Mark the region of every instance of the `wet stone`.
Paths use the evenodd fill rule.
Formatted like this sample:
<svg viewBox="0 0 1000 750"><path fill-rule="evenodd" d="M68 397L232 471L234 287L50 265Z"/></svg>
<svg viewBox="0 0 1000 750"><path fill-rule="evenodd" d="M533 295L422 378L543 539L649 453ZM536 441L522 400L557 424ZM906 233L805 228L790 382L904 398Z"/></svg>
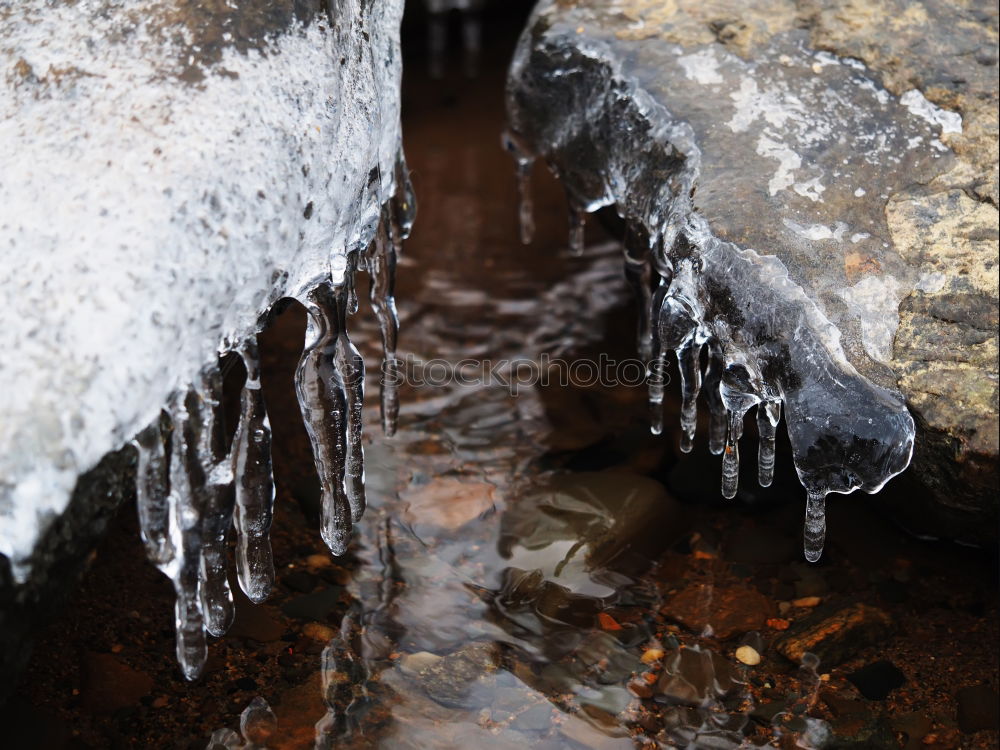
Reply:
<svg viewBox="0 0 1000 750"><path fill-rule="evenodd" d="M694 633L701 634L710 628L715 637L725 640L762 628L768 618L774 615L774 602L753 589L731 586L715 586L707 584L697 584L681 591L666 602L661 611L667 617L676 621Z"/></svg>
<svg viewBox="0 0 1000 750"><path fill-rule="evenodd" d="M914 472L934 497L919 508L958 531L995 538L998 431L996 273L997 75L967 52L978 47L995 57L995 16L966 9L959 34L947 33L956 13L948 4L926 4L910 17L894 2L869 3L848 12L826 0L761 2L668 3L542 0L522 37L508 77L508 113L520 160L543 159L559 177L576 211L617 210L633 237L648 241L662 286L654 340L687 361L685 424L693 426L700 371L694 352L707 342L727 369L702 383L707 406L739 415L762 400L781 399L798 474L810 495L810 560L822 550L822 498L827 492L874 491L907 467L914 444ZM734 421L723 462L724 496L736 496L741 460ZM723 449L717 420L715 450Z"/></svg>
<svg viewBox="0 0 1000 750"><path fill-rule="evenodd" d="M474 687L475 683L492 675L496 672L499 662L499 651L496 644L480 642L467 645L422 668L418 673L417 680L422 689L436 702L442 705L457 708L476 708L483 702L483 697L476 694Z"/></svg>
<svg viewBox="0 0 1000 750"><path fill-rule="evenodd" d="M800 663L804 653L812 653L819 657L823 669L833 667L850 658L863 649L878 644L892 629L892 620L888 614L880 609L863 604L855 604L832 612L827 608L820 608L811 616L798 621L773 644L777 651L794 663Z"/></svg>
<svg viewBox="0 0 1000 750"><path fill-rule="evenodd" d="M531 731L542 732L549 729L552 725L553 721L553 707L548 703L540 703L516 714L512 725L517 729L524 731Z"/></svg>
<svg viewBox="0 0 1000 750"><path fill-rule="evenodd" d="M657 693L669 702L696 706L701 705L706 701L715 701L727 695L734 687L742 682L736 667L721 655L703 647L681 648L665 659L663 673L657 685Z"/></svg>

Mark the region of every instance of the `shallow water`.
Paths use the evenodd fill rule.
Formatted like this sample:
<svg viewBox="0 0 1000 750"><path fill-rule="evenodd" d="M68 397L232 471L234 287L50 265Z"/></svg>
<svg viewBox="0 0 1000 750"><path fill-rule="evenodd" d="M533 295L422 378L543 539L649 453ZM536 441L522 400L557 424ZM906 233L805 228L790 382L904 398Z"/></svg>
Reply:
<svg viewBox="0 0 1000 750"><path fill-rule="evenodd" d="M360 748L623 748L804 740L803 716L813 716L845 734L844 715L884 724L890 740L922 746L990 746L997 732L962 735L955 723L956 689L984 682L996 689L997 621L994 571L986 556L909 538L875 514L864 497L832 503L827 557L816 567L800 559L801 492L782 442L772 488L755 489L752 460L734 502L719 498L719 458L709 455L703 428L690 455L679 453L679 434L649 435L645 388L518 384L516 396L504 383L403 386L398 435L382 437L377 408L378 329L364 308L349 323L369 370L365 433L368 508L346 558L331 559L317 533L319 489L294 396L293 374L302 344L306 313L292 305L261 338L262 378L272 422L277 497L273 538L277 590L263 606L239 600L234 628L212 644L204 678L187 684L174 664L170 587L144 559L132 507L126 509L96 557L67 613L42 634L19 697L4 718L17 747L205 747L211 736L237 744L241 712L261 697L275 716L247 729L271 748L341 747ZM504 65L514 39L486 48L481 79L430 81L416 64L408 68L404 94L404 133L421 212L399 268L400 355L412 376L433 380L462 361L635 357L634 314L618 245L592 220L583 256L571 257L562 189L538 167L535 184L537 230L531 246L519 243L515 186L509 156L500 149ZM863 603L882 608L907 626L836 665L819 665L823 684L772 649L784 626L808 618L812 608L789 603L812 596L831 608ZM861 700L846 674L881 657L906 673L908 682L884 701ZM745 643L764 656L756 668L739 664L733 652ZM678 393L669 385L664 424L678 425ZM861 714L837 714L832 697L855 702ZM229 370L229 392L238 393L239 367ZM485 368L467 363L466 376Z"/></svg>

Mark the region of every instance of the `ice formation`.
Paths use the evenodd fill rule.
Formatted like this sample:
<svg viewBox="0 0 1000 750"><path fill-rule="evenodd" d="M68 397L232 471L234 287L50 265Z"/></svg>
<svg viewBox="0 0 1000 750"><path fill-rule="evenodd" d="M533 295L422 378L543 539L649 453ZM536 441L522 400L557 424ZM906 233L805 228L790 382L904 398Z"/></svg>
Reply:
<svg viewBox="0 0 1000 750"><path fill-rule="evenodd" d="M295 382L323 489L323 539L340 555L365 507L361 420L365 364L348 337L347 319L356 309L355 272L367 271L390 376L394 373L397 321L393 292L397 253L413 222L415 206L401 146L399 103L401 1L335 0L272 9L215 7L187 18L186 4L150 8L138 1L61 4L32 0L14 10L0 5L3 68L13 71L3 92L0 244L13 272L0 279L8 309L26 312L0 324L0 414L0 547L19 582L32 575L32 547L66 505L78 476L131 440L138 456L136 486L141 535L150 560L172 581L176 594L177 657L186 677L196 678L206 659L206 634L222 635L234 618L227 568L227 536L235 526L237 580L251 601L266 599L275 578L269 540L274 494L268 417L261 387L257 338L277 301L294 297L308 309L310 323ZM235 437L227 447L222 415L221 355L240 356L246 370ZM384 377L381 396L384 430L394 432L398 406L395 377Z"/></svg>
<svg viewBox="0 0 1000 750"><path fill-rule="evenodd" d="M803 546L807 560L819 560L825 539L825 498L828 493L874 492L909 465L915 425L900 395L879 383L889 383L875 363L866 361L863 375L856 366L863 348L841 332L872 325L868 308L843 311L843 289L816 272L819 241L840 241L834 233L814 238L794 233L789 215L844 233L864 219L874 231L853 233L852 240L877 257L876 238L887 233L876 225L850 178L864 179L869 192L890 188L894 179L909 184L941 156L940 144L928 125L854 66L810 52L798 31L779 36L750 63L713 44L695 51L657 39L653 31L641 30L634 45L618 14L597 1L572 4L540 2L522 37L507 79L509 128L503 139L517 166L522 240L531 238L530 170L534 159L541 156L565 186L571 213L569 248L580 250L582 214L611 205L626 224L624 243L626 274L646 315L638 327L640 352L648 357L652 432L661 433L664 377L670 351L676 357L681 395L681 451L693 449L699 394L709 409L709 451L722 456L721 493L728 499L737 495L744 419L754 409L759 437L757 476L762 487L772 484L776 431L783 414L798 475L808 495ZM912 273L886 251L883 263Z"/></svg>

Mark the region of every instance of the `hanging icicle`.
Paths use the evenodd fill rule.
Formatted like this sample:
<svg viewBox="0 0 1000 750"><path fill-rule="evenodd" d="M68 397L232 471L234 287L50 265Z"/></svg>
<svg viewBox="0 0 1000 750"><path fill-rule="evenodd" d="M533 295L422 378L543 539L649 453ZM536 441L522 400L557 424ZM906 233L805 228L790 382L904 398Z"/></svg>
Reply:
<svg viewBox="0 0 1000 750"><path fill-rule="evenodd" d="M274 578L274 569L269 537L273 511L274 491L271 457L271 431L260 381L260 366L256 336L242 343L239 349L246 371L246 380L240 396L240 416L233 443L232 464L235 477L235 499L234 522L237 533L236 559L238 580L242 589L249 599L256 603L264 601L272 589Z"/></svg>

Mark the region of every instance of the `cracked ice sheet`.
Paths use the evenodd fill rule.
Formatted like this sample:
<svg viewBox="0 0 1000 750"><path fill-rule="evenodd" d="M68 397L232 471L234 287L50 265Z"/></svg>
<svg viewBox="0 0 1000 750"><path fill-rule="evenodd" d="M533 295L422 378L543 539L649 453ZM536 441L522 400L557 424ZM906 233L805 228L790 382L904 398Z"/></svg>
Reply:
<svg viewBox="0 0 1000 750"><path fill-rule="evenodd" d="M353 21L331 31L319 18L304 26L296 20L257 49L224 48L218 61L195 86L182 78L184 64L169 35L154 27L140 0L123 0L110 13L93 12L92 4L51 4L34 0L0 10L0 68L12 72L0 88L0 245L2 249L0 363L0 553L9 557L19 580L30 573L23 564L47 524L65 507L78 477L154 419L172 392L191 383L204 366L215 363L219 350L256 330L260 316L280 297L295 296L340 266L345 249L366 245L374 233L381 202L393 193L393 168L400 143L398 30L403 0L388 0L361 14L356 0L341 0L333 12Z"/></svg>

